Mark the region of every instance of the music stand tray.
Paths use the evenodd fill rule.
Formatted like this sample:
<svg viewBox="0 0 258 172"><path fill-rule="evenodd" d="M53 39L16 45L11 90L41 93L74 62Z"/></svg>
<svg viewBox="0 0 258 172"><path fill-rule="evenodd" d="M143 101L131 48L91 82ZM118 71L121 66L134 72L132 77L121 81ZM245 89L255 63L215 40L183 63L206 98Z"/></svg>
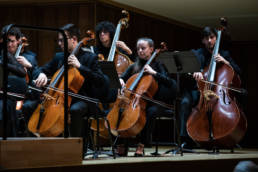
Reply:
<svg viewBox="0 0 258 172"><path fill-rule="evenodd" d="M167 51L160 54L158 58L167 68L169 73L171 74L174 73L191 73L195 72L200 71L200 64L197 58L193 52L191 51L181 51L183 52L177 51L171 52Z"/></svg>

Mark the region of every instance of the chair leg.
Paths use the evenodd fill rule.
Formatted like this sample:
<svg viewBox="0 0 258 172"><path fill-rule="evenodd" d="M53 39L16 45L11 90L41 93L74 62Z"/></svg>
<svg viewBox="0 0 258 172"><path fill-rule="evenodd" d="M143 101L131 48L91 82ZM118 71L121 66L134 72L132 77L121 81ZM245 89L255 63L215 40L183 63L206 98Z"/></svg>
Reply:
<svg viewBox="0 0 258 172"><path fill-rule="evenodd" d="M104 119L106 122L108 126L109 139L110 141L111 149L113 154L114 160L116 157L115 150L114 149L114 145L112 140L112 136L110 126L110 124L106 117L104 117Z"/></svg>
<svg viewBox="0 0 258 172"><path fill-rule="evenodd" d="M151 153L151 154L155 156L159 156L161 154L159 153L158 152L158 142L160 138L156 138L155 147L155 152ZM158 128L157 129L158 135L159 133L160 128L159 130L160 117L158 117L158 126L155 121L154 124L155 122L155 128ZM156 127L156 126L157 126L158 127Z"/></svg>

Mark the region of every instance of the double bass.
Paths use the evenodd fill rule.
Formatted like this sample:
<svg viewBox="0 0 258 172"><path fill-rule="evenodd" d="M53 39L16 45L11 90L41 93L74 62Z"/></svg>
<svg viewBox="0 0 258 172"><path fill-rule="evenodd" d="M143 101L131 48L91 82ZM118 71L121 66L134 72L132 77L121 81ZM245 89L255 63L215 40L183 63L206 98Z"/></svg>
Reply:
<svg viewBox="0 0 258 172"><path fill-rule="evenodd" d="M64 130L64 95L62 91L56 91L59 90L64 90L64 66L62 66L53 76L49 85L43 94L43 99L34 112L31 117L28 123L28 129L37 136L48 136L46 137L56 136L60 135ZM68 87L71 92L77 94L84 82L84 78L76 68L69 66L68 73ZM85 38L79 42L71 54L76 55L80 49L82 45L86 45L91 39ZM72 100L72 97L68 95L68 106L69 108Z"/></svg>
<svg viewBox="0 0 258 172"><path fill-rule="evenodd" d="M122 14L126 16L125 17L119 20L111 46L107 61L114 61L118 75L119 76L133 63L130 59L129 57L124 54L123 54L117 50L116 46L116 42L119 40L121 29L126 28L128 27L129 15L129 13L123 9Z"/></svg>
<svg viewBox="0 0 258 172"><path fill-rule="evenodd" d="M200 99L198 105L193 109L191 114L187 121L187 130L189 135L193 140L197 142L202 146L209 149L220 148L231 148L239 142L243 137L247 129L247 121L244 114L240 108L239 108L233 93L229 89L232 85L240 87L240 81L239 76L235 73L233 69L230 65L222 63L216 63L215 58L219 51L220 42L221 38L222 30L218 30L216 43L214 47L209 67L204 69L203 73L204 81L201 80L197 82L200 93Z"/></svg>

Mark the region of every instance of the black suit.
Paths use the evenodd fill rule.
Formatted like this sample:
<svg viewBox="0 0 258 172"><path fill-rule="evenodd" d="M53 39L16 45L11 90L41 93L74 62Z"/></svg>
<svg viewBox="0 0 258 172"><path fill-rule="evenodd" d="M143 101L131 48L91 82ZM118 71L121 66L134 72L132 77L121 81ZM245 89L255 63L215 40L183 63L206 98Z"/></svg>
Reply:
<svg viewBox="0 0 258 172"><path fill-rule="evenodd" d="M26 81L25 80L26 72L21 64L19 64L17 60L12 55L8 54L8 61L7 68L9 72L8 79L7 91L9 92L21 94L25 94L25 93L27 89ZM14 97L8 96L7 103L7 118L8 125L7 123L8 128L7 132L7 136L16 136L16 114L15 110L16 104L17 99ZM1 95L0 97L0 134L1 136L3 114L2 113L2 107L3 103ZM0 64L2 68L2 58L0 55Z"/></svg>
<svg viewBox="0 0 258 172"><path fill-rule="evenodd" d="M101 99L101 98L105 97L105 93L104 89L106 84L103 74L98 64L97 57L95 54L88 52L80 51L77 57L81 65L78 70L84 78L84 82L81 88L78 93L78 94L89 97ZM90 112L89 106L89 102L76 98L72 98L72 101L70 109L71 117L71 121L70 130L71 136L76 136L74 137L82 136L82 126L83 118L86 114ZM34 77L37 77L40 73L44 73L49 76L51 76L63 65L64 53L60 52L55 54L57 55L49 62L34 72Z"/></svg>

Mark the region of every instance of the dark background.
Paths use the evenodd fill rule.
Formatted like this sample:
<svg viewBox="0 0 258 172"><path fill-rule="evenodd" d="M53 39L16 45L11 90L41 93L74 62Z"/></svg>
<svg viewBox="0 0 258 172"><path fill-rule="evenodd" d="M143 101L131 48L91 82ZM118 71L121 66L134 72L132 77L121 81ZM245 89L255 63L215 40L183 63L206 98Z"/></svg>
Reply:
<svg viewBox="0 0 258 172"><path fill-rule="evenodd" d="M180 51L194 49L200 47L201 41L200 33L201 29L193 26L145 12L126 6L114 3L106 3L103 1L98 1L90 0L74 2L65 2L52 0L53 2L28 1L24 4L17 0L17 3L0 3L0 27L12 23L26 25L54 27L59 27L69 23L73 23L79 26L83 37L88 29L94 29L96 24L101 21L107 20L117 24L121 17L121 9L127 9L130 15L129 27L121 31L120 40L126 42L131 49L135 52L135 44L137 39L141 37L151 37L155 42L157 47L162 41L166 42L170 51ZM257 68L255 59L257 56L258 41L247 41L243 42L233 41L229 49L233 58L243 71L242 82L242 86L248 90L248 96L242 98L241 103L248 122L248 129L244 138L239 144L244 147L258 147L257 135L258 127L258 115L256 114L257 100L257 81L256 72ZM53 32L43 32L23 30L29 41L29 49L37 53L37 59L40 66L44 64L52 58L57 49L57 34Z"/></svg>

